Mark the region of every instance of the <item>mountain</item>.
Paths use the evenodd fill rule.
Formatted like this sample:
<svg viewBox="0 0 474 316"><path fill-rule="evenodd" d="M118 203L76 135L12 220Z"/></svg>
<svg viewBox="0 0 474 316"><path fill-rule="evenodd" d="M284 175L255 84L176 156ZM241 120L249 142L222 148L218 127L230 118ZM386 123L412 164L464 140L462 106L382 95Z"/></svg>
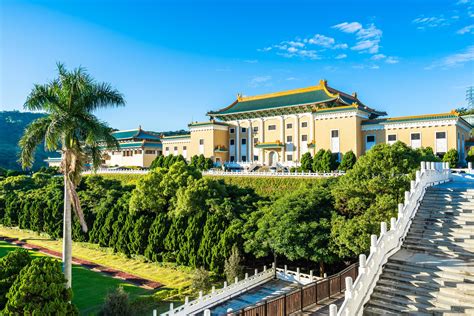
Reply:
<svg viewBox="0 0 474 316"><path fill-rule="evenodd" d="M0 166L7 169L20 170L21 167L18 161L20 150L18 142L21 137L26 126L30 124L34 120L45 115L40 113L23 112L15 111L0 111ZM42 166L46 166L44 159L48 158L48 153L44 151L44 147L40 146L38 147L35 157L35 163L33 167L36 170Z"/></svg>

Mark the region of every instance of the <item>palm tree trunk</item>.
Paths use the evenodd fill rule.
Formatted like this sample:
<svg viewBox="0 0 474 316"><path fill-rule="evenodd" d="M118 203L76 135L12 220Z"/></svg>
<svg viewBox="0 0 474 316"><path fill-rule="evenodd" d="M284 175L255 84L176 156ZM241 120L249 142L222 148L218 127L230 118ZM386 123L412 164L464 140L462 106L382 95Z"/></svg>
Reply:
<svg viewBox="0 0 474 316"><path fill-rule="evenodd" d="M70 288L72 284L72 246L71 223L71 203L70 198L67 187L67 180L65 175L64 178L64 207L63 230L63 272L67 281L66 288Z"/></svg>

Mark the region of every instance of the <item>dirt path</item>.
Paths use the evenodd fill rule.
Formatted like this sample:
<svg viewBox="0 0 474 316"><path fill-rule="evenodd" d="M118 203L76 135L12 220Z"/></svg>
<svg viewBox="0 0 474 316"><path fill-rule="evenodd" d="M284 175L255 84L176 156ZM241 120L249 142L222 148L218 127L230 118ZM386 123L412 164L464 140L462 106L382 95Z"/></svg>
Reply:
<svg viewBox="0 0 474 316"><path fill-rule="evenodd" d="M72 260L74 264L80 265L84 267L93 271L104 273L114 278L121 279L143 288L150 289L156 289L164 285L160 283L139 277L125 272L100 265L93 262L73 257ZM0 240L2 240L17 246L30 250L37 251L50 256L58 258L62 258L62 253L55 251L39 246L27 243L23 241L16 238L12 238L0 235Z"/></svg>

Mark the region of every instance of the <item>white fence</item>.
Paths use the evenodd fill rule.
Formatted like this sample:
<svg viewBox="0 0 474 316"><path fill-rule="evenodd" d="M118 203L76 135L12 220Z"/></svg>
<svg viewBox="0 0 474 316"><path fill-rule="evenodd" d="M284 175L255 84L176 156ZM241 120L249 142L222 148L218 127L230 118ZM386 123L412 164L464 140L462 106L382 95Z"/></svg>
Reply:
<svg viewBox="0 0 474 316"><path fill-rule="evenodd" d="M387 262L388 258L400 249L421 201L427 188L431 186L449 181L450 177L450 171L448 163L421 162L421 170L416 172L416 180L411 181L411 190L405 192L405 204L398 204L398 219L391 217L390 226L390 230L387 230L387 224L382 221L380 236L372 235L371 240L370 254L368 258L362 253L359 258L359 275L353 284L351 277L346 278L346 289L344 302L338 313L336 305L331 305L330 310L330 315L349 316L362 315L364 305L369 299L383 269L383 265Z"/></svg>
<svg viewBox="0 0 474 316"><path fill-rule="evenodd" d="M256 171L252 172L240 171L222 171L211 170L202 172L203 175L224 176L246 176L269 177L335 177L340 176L346 174L343 172L316 173L314 172L262 172Z"/></svg>
<svg viewBox="0 0 474 316"><path fill-rule="evenodd" d="M217 290L213 287L212 292L204 296L200 291L199 296L196 300L189 302L187 297L184 304L174 309L172 302L170 305L170 311L169 311L160 315L162 316L181 315L191 315L203 311L203 310L219 304L271 280L275 274L274 268L267 269L265 267L259 274L256 268L255 270L255 274L249 277L247 273L245 278L240 281L236 278L235 283L228 285L225 281L223 288Z"/></svg>
<svg viewBox="0 0 474 316"><path fill-rule="evenodd" d="M187 297L185 301L185 304L175 308L171 302L170 309L168 312L161 314L161 316L182 315L191 315L202 312L250 290L273 279L275 275L275 270L273 266L269 269L264 268L259 274L256 268L255 270L255 274L250 277L246 274L244 279L239 281L236 277L235 283L228 285L225 281L223 288L216 290L214 286L210 294L203 296L201 291L197 300L189 302ZM299 268L295 271L288 270L286 264L283 268L276 268L276 274L277 278L285 281L297 283L304 285L322 279L322 278L314 276L312 271L308 274L301 273Z"/></svg>
<svg viewBox="0 0 474 316"><path fill-rule="evenodd" d="M87 175L90 174L147 174L149 171L149 169L139 169L115 168L117 169L111 168L99 168L95 171L91 170L83 171L82 175L83 174Z"/></svg>

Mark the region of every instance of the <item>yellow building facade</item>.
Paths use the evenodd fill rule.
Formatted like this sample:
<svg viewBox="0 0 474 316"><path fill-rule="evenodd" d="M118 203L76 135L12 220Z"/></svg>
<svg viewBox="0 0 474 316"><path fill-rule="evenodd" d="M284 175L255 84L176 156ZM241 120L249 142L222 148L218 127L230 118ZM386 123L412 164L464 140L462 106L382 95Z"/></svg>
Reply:
<svg viewBox="0 0 474 316"><path fill-rule="evenodd" d="M298 165L302 155L308 152L313 155L320 149L330 150L334 153L343 154L351 150L359 157L376 144L401 141L414 148L431 147L436 154L441 155L453 148L459 151L461 160L466 156L465 144L470 138L471 125L455 112L404 117L384 118L387 114L367 106L359 100L356 93L350 94L329 87L326 81L321 80L318 85L304 88L248 97L239 95L233 103L219 110L209 112L210 122L193 123L189 125L189 134L166 137L162 138L163 154L183 155L187 159L193 156L202 154L218 163L228 162L243 165L247 164L292 166Z"/></svg>

